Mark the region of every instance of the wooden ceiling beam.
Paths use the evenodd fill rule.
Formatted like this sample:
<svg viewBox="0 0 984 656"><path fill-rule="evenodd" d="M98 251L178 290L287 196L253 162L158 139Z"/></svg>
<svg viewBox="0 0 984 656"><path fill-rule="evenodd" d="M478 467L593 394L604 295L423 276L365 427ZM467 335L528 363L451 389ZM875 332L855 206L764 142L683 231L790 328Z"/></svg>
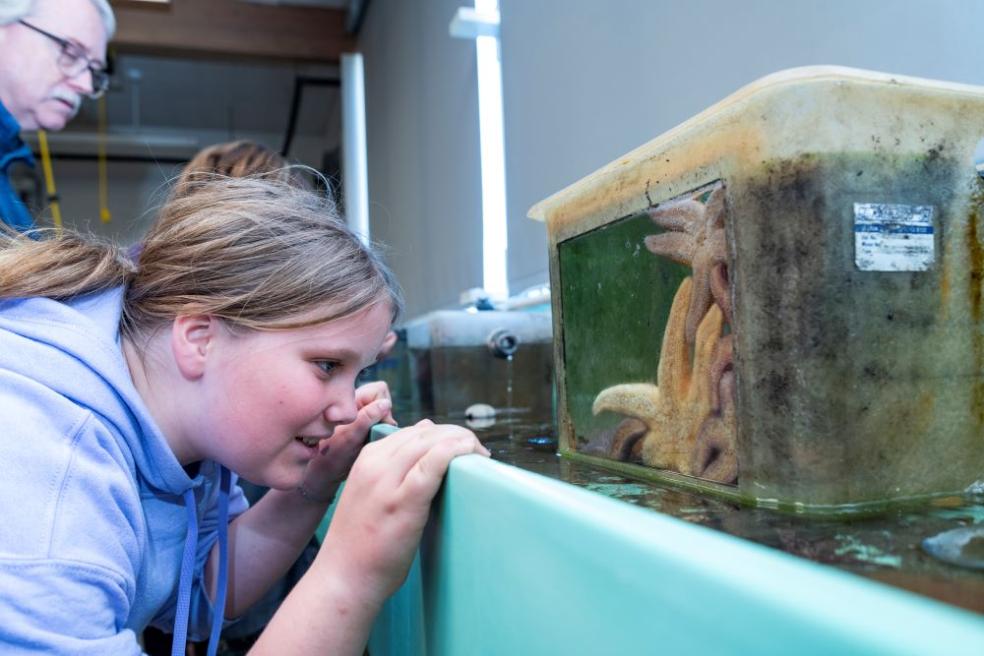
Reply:
<svg viewBox="0 0 984 656"><path fill-rule="evenodd" d="M356 39L346 31L346 11L340 9L262 5L235 0L172 0L162 3L133 0L117 0L112 2L117 20L117 31L110 45L120 52L135 52L170 56L252 58L332 63L338 64L342 53L355 51Z"/></svg>

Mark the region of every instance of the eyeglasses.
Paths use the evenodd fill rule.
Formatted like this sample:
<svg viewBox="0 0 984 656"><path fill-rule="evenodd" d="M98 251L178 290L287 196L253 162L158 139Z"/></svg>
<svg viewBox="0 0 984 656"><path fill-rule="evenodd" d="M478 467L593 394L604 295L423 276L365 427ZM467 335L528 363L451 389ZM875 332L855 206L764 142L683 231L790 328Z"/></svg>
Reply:
<svg viewBox="0 0 984 656"><path fill-rule="evenodd" d="M61 48L57 62L60 70L65 75L71 78L80 75L83 71L88 70L91 77L92 91L86 95L94 99L101 97L109 87L110 76L106 68L95 64L83 49L77 44L48 32L24 20L17 20L20 24L46 37L56 43Z"/></svg>

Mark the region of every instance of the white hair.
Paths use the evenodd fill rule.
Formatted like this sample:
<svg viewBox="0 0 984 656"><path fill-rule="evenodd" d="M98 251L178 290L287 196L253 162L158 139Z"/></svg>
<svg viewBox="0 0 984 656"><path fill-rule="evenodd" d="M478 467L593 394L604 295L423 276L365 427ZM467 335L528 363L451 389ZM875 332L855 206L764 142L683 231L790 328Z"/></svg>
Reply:
<svg viewBox="0 0 984 656"><path fill-rule="evenodd" d="M0 0L0 25L7 25L29 16L37 0ZM89 0L100 15L107 34L107 40L113 37L116 25L114 14L108 0Z"/></svg>

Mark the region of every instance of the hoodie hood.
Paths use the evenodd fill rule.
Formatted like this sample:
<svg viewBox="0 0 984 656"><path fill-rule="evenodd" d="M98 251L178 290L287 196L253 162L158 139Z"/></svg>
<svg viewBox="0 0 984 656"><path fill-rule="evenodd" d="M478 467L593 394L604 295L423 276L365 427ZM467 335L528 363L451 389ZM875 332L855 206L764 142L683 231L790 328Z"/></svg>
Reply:
<svg viewBox="0 0 984 656"><path fill-rule="evenodd" d="M123 292L122 287L61 302L44 298L0 300L0 367L38 382L78 406L91 411L126 445L133 458L133 465L150 488L163 492L179 495L195 485L177 460L134 386L122 352L119 327Z"/></svg>
<svg viewBox="0 0 984 656"><path fill-rule="evenodd" d="M12 439L0 441L0 462L24 463L0 480L0 493L25 499L8 509L0 539L0 590L43 590L21 594L16 603L0 603L0 642L51 653L96 654L137 653L136 636L149 624L174 632L174 654L184 654L184 637L202 641L212 633L216 647L222 619L213 622L214 610L205 585L204 568L217 541L220 551L217 604L221 604L227 570L226 533L228 522L247 507L234 475L214 461L203 460L193 480L180 465L135 388L122 352L119 328L123 290L116 288L62 302L41 298L0 300L0 409L10 417Z"/></svg>

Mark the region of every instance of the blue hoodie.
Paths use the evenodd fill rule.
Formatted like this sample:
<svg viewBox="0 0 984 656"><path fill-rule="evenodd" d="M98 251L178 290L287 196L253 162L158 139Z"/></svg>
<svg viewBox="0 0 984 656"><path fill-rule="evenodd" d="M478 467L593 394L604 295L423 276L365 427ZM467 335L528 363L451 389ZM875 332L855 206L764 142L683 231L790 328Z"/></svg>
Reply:
<svg viewBox="0 0 984 656"><path fill-rule="evenodd" d="M179 464L133 385L120 346L121 288L64 303L42 298L0 300L0 445L2 517L0 532L0 651L4 654L45 651L52 654L140 654L137 636L149 624L180 635L184 620L178 607L188 608L187 637L198 640L208 638L213 609L202 584L205 561L220 534L222 497L228 497L228 518L245 511L247 503L228 472L214 462L203 461L193 477ZM179 577L188 581L184 595L179 595ZM221 495L220 480L233 492ZM199 520L189 523L192 511Z"/></svg>

